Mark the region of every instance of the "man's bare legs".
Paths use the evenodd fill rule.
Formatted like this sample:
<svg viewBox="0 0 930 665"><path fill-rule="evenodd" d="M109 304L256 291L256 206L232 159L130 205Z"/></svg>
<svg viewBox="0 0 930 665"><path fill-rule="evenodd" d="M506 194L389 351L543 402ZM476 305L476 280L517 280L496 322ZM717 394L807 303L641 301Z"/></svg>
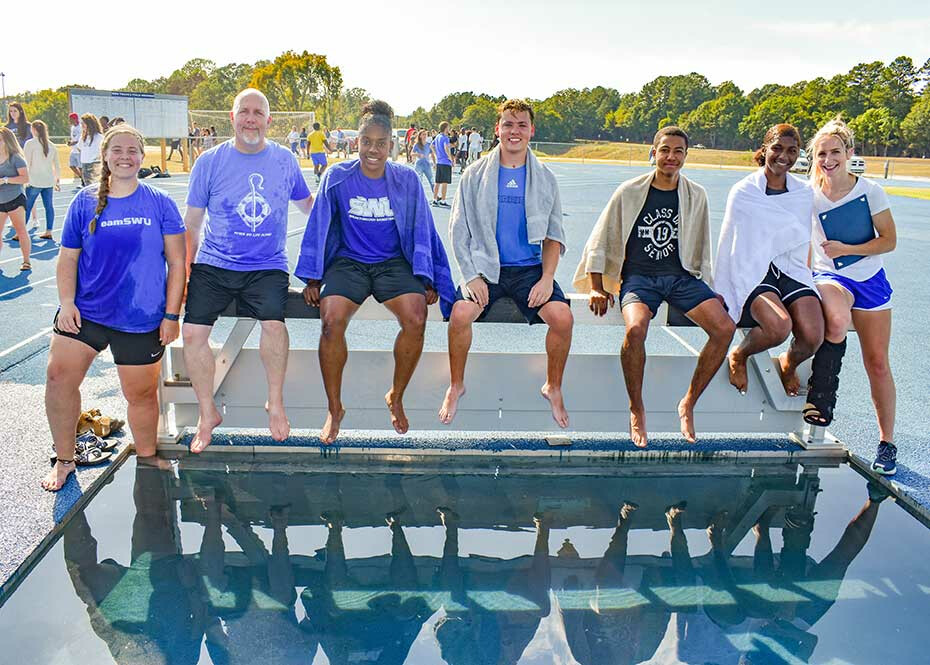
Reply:
<svg viewBox="0 0 930 665"><path fill-rule="evenodd" d="M65 483L69 475L74 471L75 433L81 407L80 385L97 353L93 348L77 340L55 334L52 338L50 347L45 394L46 412L58 461L42 481L42 487L49 491L58 491ZM73 460L69 463L63 463L59 460Z"/></svg>
<svg viewBox="0 0 930 665"><path fill-rule="evenodd" d="M212 326L188 323L182 325L182 334L184 345L184 356L186 368L199 404L199 415L197 431L190 445L191 453L200 453L211 443L213 430L222 423L222 417L215 405L213 385L215 372L215 359L209 344L209 338Z"/></svg>
<svg viewBox="0 0 930 665"><path fill-rule="evenodd" d="M573 318L570 308L565 302L551 301L540 307L539 315L549 327L546 339L547 365L547 380L540 393L550 402L553 418L561 428L566 428L569 423L569 417L564 404L561 387L564 371L572 342Z"/></svg>
<svg viewBox="0 0 930 665"><path fill-rule="evenodd" d="M289 347L289 335L284 321L269 320L261 321L260 356L265 369L268 388L268 400L265 406L266 410L269 415L269 426L273 440L283 441L288 438L290 431L290 425L286 415L283 394Z"/></svg>
<svg viewBox="0 0 930 665"><path fill-rule="evenodd" d="M334 295L320 300L321 333L318 350L318 354L322 377L328 403L328 415L320 435L321 443L332 444L338 435L341 422L345 414L341 399L341 391L342 377L348 354L345 338L345 332L349 321L360 306L344 296Z"/></svg>
<svg viewBox="0 0 930 665"><path fill-rule="evenodd" d="M634 302L622 307L622 313L625 324L625 335L621 351L621 363L629 399L630 417L630 433L633 444L641 449L648 445L645 418L646 414L642 396L642 389L646 356L645 343L652 314L648 306L642 303Z"/></svg>
<svg viewBox="0 0 930 665"><path fill-rule="evenodd" d="M687 393L678 404L678 412L681 422L681 433L689 443L694 443L696 439L694 421L694 408L697 401L724 361L735 331L735 325L718 299L714 298L705 301L688 312L687 316L701 327L709 336L700 354Z"/></svg>
<svg viewBox="0 0 930 665"><path fill-rule="evenodd" d="M468 353L472 342L472 324L482 314L482 307L469 300L459 300L454 305L449 320L447 329L450 372L450 383L439 411L439 419L444 424L450 424L456 415L459 400L465 393L464 376Z"/></svg>
<svg viewBox="0 0 930 665"><path fill-rule="evenodd" d="M385 396L385 401L391 414L391 422L398 434L405 434L408 430L409 424L403 408L403 396L422 353L427 315L426 298L419 294L409 293L388 300L383 303L395 316L400 326L400 330L396 338L394 348L394 369L392 387Z"/></svg>

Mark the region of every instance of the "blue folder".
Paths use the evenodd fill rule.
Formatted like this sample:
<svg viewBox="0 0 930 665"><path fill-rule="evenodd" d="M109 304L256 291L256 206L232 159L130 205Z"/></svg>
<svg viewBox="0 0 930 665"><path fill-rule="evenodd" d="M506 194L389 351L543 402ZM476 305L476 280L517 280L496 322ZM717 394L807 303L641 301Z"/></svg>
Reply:
<svg viewBox="0 0 930 665"><path fill-rule="evenodd" d="M868 203L867 196L862 195L844 204L818 215L827 240L835 240L850 245L857 245L866 243L876 237L870 209ZM846 255L833 259L834 267L839 270L855 263L865 257L861 255Z"/></svg>

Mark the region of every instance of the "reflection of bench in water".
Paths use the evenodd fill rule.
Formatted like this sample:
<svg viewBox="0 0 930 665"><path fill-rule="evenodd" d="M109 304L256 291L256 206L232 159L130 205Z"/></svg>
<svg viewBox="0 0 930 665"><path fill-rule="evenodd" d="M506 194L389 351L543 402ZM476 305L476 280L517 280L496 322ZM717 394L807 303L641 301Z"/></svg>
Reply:
<svg viewBox="0 0 930 665"><path fill-rule="evenodd" d="M248 524L267 524L269 505L289 505L288 525L319 525L322 512L337 512L344 516L345 527L382 526L387 512L403 509L403 524L410 527L439 525L436 506L450 506L459 514L458 528L516 530L531 527L534 513L546 513L553 529L575 526L615 528L618 508L625 499L637 503L635 528L667 531L665 511L669 503L688 502L686 528L705 528L720 511L727 511L729 526L726 548L730 553L768 507L793 507L812 512L819 488L818 466L764 462L753 464L678 464L575 468L559 468L557 480L548 475L543 465L536 469L506 469L500 474L462 469L441 475L395 472L359 472L355 465L338 472L332 464L318 467L288 466L286 474L241 466L250 473L231 473L237 465L190 458L181 461L182 497L213 496L227 506L239 521ZM181 498L181 515L183 521L205 523L204 505L195 498ZM782 518L782 511L775 515L774 527Z"/></svg>
<svg viewBox="0 0 930 665"><path fill-rule="evenodd" d="M467 431L559 431L538 391L545 380L546 356L541 348L535 352L471 352L465 379L471 388L450 429L442 426L437 419L438 408L448 383L448 357L445 351L425 351L404 399L411 430L449 429ZM823 444L824 430L805 431L799 414L805 399L785 395L772 356L762 354L751 359L748 394L739 396L728 382L726 366L715 376L695 411L700 433L793 433L800 442ZM628 413L618 351L604 354L573 354L568 361L563 388L571 413L573 432L614 432L626 437ZM264 373L257 348L244 347L257 322L239 318L218 353L214 393L224 412L224 428L266 428ZM664 326L682 347L680 353L651 355L647 358L644 394L651 432L679 432L677 401L685 392L696 363L695 350L673 328L691 324L679 313L662 309L656 319L655 327ZM384 430L388 424L382 397L394 371L391 349L376 350L351 349L343 380L343 393L348 412L342 429ZM316 348L291 348L285 390L289 418L293 427L316 429L326 420L326 406ZM186 373L180 339L163 358L161 442L175 442L185 428L197 425L197 402ZM623 325L618 307L602 318L592 316L584 296L570 295L576 325ZM496 303L486 320L492 323L524 323L512 301L504 299ZM318 309L306 307L299 292L291 291L285 315L291 320L319 318ZM369 299L354 317L354 321L393 319L386 309ZM438 307L430 307L430 321L440 321ZM234 304L223 315L237 316Z"/></svg>

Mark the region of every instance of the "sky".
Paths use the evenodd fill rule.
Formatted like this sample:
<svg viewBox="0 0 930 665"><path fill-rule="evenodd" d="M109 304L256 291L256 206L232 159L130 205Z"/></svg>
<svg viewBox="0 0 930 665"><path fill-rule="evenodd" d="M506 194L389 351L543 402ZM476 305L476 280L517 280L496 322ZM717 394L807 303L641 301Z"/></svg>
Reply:
<svg viewBox="0 0 930 665"><path fill-rule="evenodd" d="M918 67L930 57L930 3L907 0L820 2L781 0L768 9L763 3L725 0L647 2L623 0L582 0L576 3L550 0L480 0L454 3L443 0L357 0L339 3L295 3L282 0L239 0L221 5L195 0L160 0L157 4L112 5L87 24L85 12L73 3L45 0L39 30L5 30L0 66L9 98L17 92L81 83L101 89L116 89L136 77L150 79L168 75L193 57L207 58L221 64L271 59L288 49L321 53L341 69L346 87L361 87L391 103L397 113L406 115L420 105L428 109L449 92L470 91L517 97L545 98L557 90L602 85L632 93L658 75L700 72L715 85L730 79L747 92L767 82L788 83L847 72L856 63L910 56ZM158 13L147 20L144 12Z"/></svg>

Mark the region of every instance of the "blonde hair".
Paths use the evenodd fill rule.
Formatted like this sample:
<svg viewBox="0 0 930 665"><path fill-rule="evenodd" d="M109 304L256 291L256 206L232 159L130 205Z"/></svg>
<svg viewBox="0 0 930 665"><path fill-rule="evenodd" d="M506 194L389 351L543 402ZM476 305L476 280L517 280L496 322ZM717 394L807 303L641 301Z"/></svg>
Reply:
<svg viewBox="0 0 930 665"><path fill-rule="evenodd" d="M95 234L97 221L107 205L111 173L106 158L106 153L113 138L118 135L129 134L138 140L143 155L144 157L144 137L140 132L130 125L124 123L110 128L104 136L101 146L101 176L97 194L97 204L94 216L89 225L89 233Z"/></svg>
<svg viewBox="0 0 930 665"><path fill-rule="evenodd" d="M100 123L97 117L93 114L89 113L85 113L80 117L83 127L81 137L81 142L87 142L88 137L92 142L96 135L102 133Z"/></svg>
<svg viewBox="0 0 930 665"><path fill-rule="evenodd" d="M817 188L822 188L826 177L818 165L816 158L816 145L827 138L836 137L841 141L846 151L854 149L854 133L843 120L841 115L837 115L818 130L808 144L807 150L812 166L811 180Z"/></svg>
<svg viewBox="0 0 930 665"><path fill-rule="evenodd" d="M23 154L15 134L9 129L5 127L0 127L0 140L6 149L8 155L8 159L15 155L23 156Z"/></svg>

